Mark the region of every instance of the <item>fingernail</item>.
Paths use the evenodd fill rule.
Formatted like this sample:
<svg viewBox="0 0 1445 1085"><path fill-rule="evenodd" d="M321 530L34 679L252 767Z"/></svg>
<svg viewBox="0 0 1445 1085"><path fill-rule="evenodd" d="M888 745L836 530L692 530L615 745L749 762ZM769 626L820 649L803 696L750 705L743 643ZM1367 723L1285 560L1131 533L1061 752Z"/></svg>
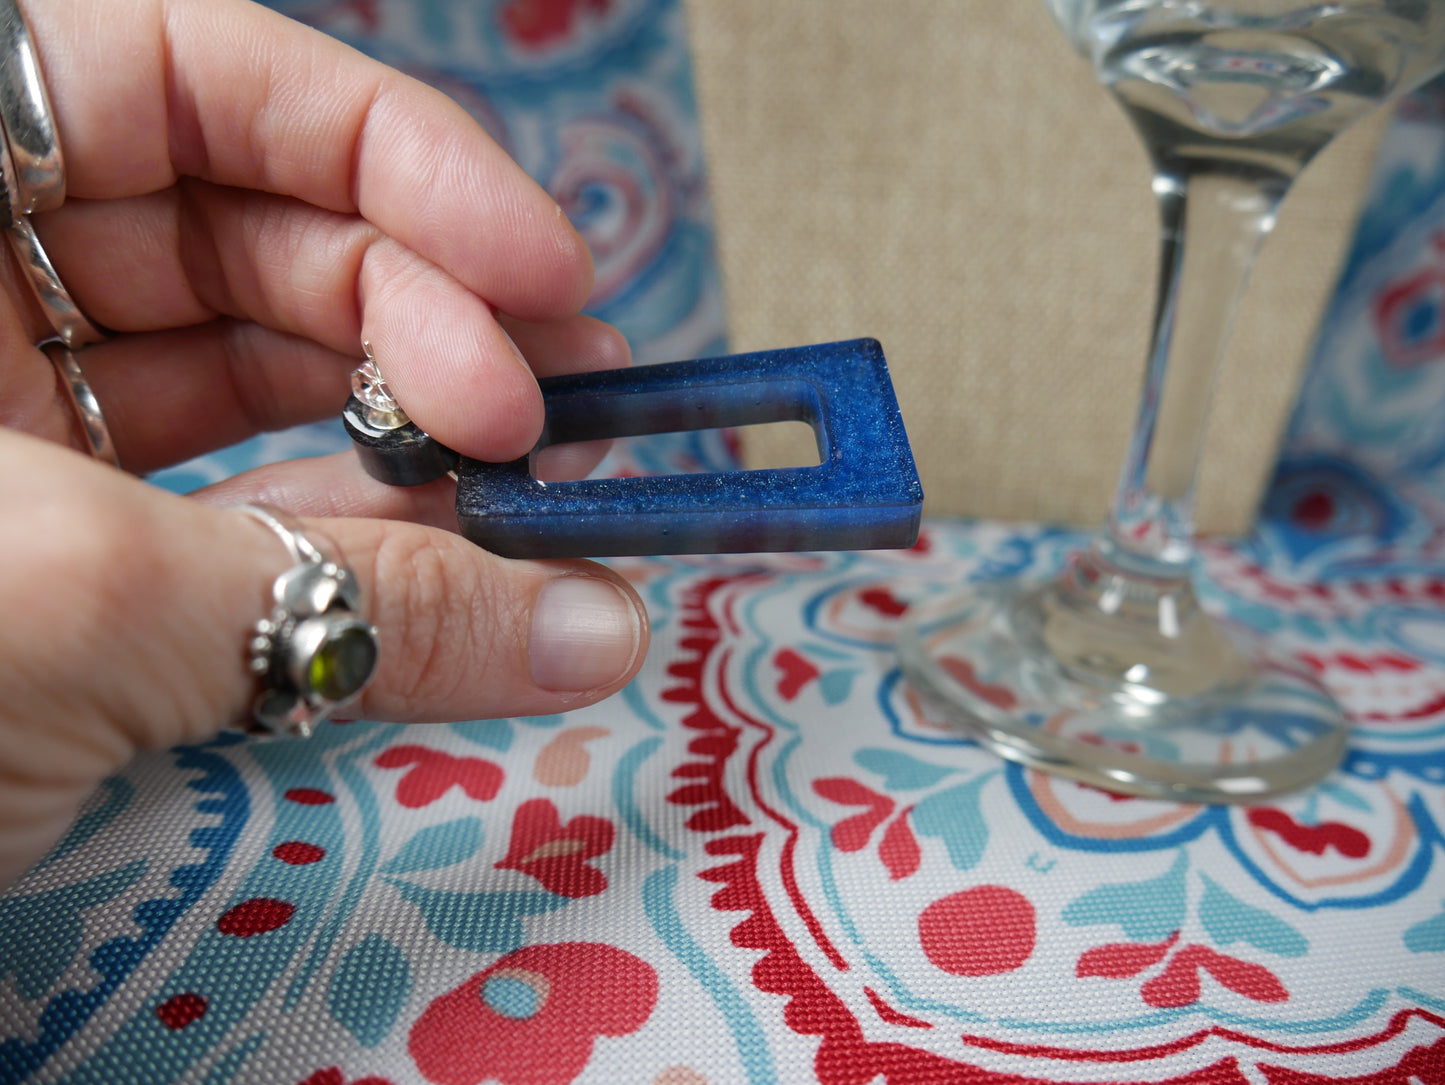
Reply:
<svg viewBox="0 0 1445 1085"><path fill-rule="evenodd" d="M561 576L546 583L539 595L533 611L529 648L533 682L541 688L554 691L584 691L615 682L633 665L641 637L641 620L631 600L609 581L589 576Z"/></svg>

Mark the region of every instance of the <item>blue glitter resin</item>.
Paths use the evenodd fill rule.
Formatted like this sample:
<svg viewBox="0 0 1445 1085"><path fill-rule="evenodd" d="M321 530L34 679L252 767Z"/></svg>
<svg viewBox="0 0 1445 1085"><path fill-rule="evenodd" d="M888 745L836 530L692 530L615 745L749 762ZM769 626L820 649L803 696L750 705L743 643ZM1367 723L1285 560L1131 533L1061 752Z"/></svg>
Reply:
<svg viewBox="0 0 1445 1085"><path fill-rule="evenodd" d="M543 437L531 456L500 465L463 459L460 464L457 509L463 535L502 556L540 558L658 554L905 548L917 539L923 495L881 347L874 339L852 341L542 379L547 418ZM809 467L542 483L531 474L536 452L549 445L608 438L795 420L811 424L818 438L820 465Z"/></svg>

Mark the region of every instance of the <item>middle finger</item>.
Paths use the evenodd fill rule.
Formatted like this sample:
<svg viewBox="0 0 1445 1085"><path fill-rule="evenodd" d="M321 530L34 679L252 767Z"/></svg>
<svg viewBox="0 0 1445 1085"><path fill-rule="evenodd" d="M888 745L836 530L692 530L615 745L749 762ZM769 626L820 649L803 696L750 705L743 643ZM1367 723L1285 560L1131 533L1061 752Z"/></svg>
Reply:
<svg viewBox="0 0 1445 1085"><path fill-rule="evenodd" d="M541 401L522 355L541 373L626 364L626 345L612 328L582 317L537 326L506 320L522 346L520 352L487 302L365 221L281 197L185 181L163 192L119 201L73 201L39 219L43 240L69 290L92 319L119 332L151 331L196 324L221 314L310 340L341 356L356 357L362 332L375 343L397 395L420 426L466 455L494 461L521 455L534 443L541 425ZM32 305L28 317L36 338L45 333L43 315ZM333 399L318 411L322 415L336 407Z"/></svg>

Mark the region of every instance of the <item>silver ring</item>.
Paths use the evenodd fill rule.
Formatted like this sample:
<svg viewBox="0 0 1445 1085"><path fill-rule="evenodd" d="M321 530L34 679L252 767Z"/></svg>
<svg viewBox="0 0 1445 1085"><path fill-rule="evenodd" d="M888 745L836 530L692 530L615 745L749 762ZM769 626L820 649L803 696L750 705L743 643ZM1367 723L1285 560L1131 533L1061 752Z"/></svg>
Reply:
<svg viewBox="0 0 1445 1085"><path fill-rule="evenodd" d="M43 309L56 334L68 349L76 350L85 345L102 341L108 336L85 316L62 283L27 216L20 216L8 229L9 240Z"/></svg>
<svg viewBox="0 0 1445 1085"><path fill-rule="evenodd" d="M3 137L3 126L0 126L0 202L5 221L12 224L24 216L19 209L20 195L12 158L7 141Z"/></svg>
<svg viewBox="0 0 1445 1085"><path fill-rule="evenodd" d="M278 535L296 564L277 577L272 586L272 609L256 626L248 644L249 668L260 680L262 687L253 704L254 733L311 737L316 725L357 697L373 677L379 657L377 629L365 619L359 584L352 570L342 562L333 543L320 534L304 532L293 518L276 508L258 503L234 506Z"/></svg>
<svg viewBox="0 0 1445 1085"><path fill-rule="evenodd" d="M394 395L378 364L370 340L362 339L365 360L351 374L352 394L343 410L343 424L355 444L364 469L375 478L392 485L413 486L436 480L444 474L457 482L457 454L439 443L413 423Z"/></svg>
<svg viewBox="0 0 1445 1085"><path fill-rule="evenodd" d="M16 186L9 190L17 195L10 209L11 217L57 208L64 202L66 191L65 171L53 115L33 42L16 0L0 0L0 119L13 161Z"/></svg>
<svg viewBox="0 0 1445 1085"><path fill-rule="evenodd" d="M62 342L52 340L41 345L41 349L52 363L60 379L60 385L72 407L92 457L119 468L119 459L97 399L76 358Z"/></svg>

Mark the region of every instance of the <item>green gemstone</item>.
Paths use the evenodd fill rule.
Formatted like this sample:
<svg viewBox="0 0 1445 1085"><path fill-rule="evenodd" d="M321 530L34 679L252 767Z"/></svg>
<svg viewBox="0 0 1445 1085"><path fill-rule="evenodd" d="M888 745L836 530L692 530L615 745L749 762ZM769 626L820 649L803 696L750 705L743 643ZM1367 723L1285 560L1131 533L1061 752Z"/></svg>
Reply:
<svg viewBox="0 0 1445 1085"><path fill-rule="evenodd" d="M315 693L329 701L342 701L358 692L370 677L377 663L377 648L374 637L367 628L356 626L346 626L329 633L309 662L307 672L310 687Z"/></svg>

